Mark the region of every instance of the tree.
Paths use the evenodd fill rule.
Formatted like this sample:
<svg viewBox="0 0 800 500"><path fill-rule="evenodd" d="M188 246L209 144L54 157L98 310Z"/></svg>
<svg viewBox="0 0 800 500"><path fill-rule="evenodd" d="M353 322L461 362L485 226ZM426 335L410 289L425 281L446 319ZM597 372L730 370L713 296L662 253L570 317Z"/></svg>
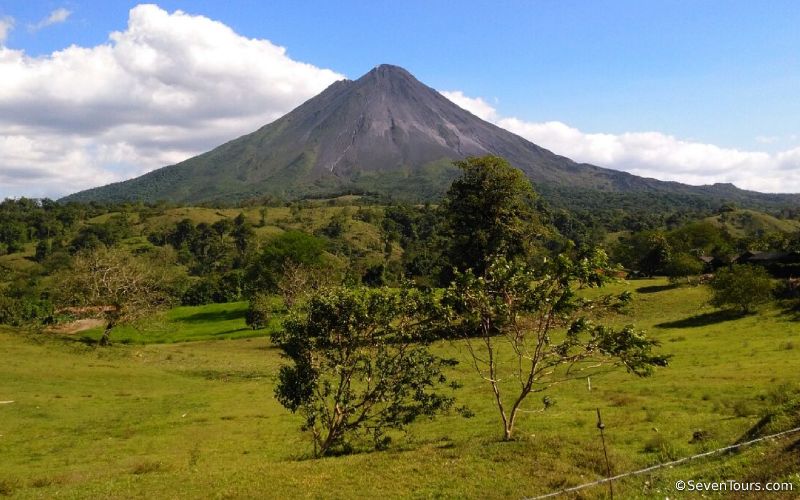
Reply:
<svg viewBox="0 0 800 500"><path fill-rule="evenodd" d="M744 264L745 265L734 265L728 269L720 269L710 283L712 294L711 304L716 307L737 309L744 314L748 314L760 305L769 302L772 297L773 283L769 274L763 268Z"/></svg>
<svg viewBox="0 0 800 500"><path fill-rule="evenodd" d="M259 291L270 292L278 291L278 285L284 273L285 265L290 264L301 265L310 270L317 270L322 268L325 244L323 240L299 231L287 231L268 242L259 256L254 259L247 272L251 289Z"/></svg>
<svg viewBox="0 0 800 500"><path fill-rule="evenodd" d="M682 278L686 278L697 275L703 272L704 266L703 262L698 258L687 253L681 252L672 255L666 266L665 271L671 282L675 283L679 282Z"/></svg>
<svg viewBox="0 0 800 500"><path fill-rule="evenodd" d="M331 274L321 269L316 269L288 260L284 262L282 275L278 281L277 286L278 290L283 298L285 307L289 309L293 308L298 301L307 295L324 287L332 285L333 280Z"/></svg>
<svg viewBox="0 0 800 500"><path fill-rule="evenodd" d="M109 345L111 331L118 325L133 323L152 315L159 310L168 306L171 301L170 284L173 280L166 267L158 265L155 261L135 256L116 248L101 247L76 254L70 269L59 277L59 300L62 306L71 307L76 313L98 315L104 318L106 325L99 345Z"/></svg>
<svg viewBox="0 0 800 500"><path fill-rule="evenodd" d="M546 263L543 268L533 269L523 263L509 261L502 257L492 260L482 277L471 270L456 274L456 280L445 292L442 300L444 317L452 330L462 335L476 371L490 385L503 425L503 439L510 439L523 404L531 393L543 393L558 384L598 372L603 365L619 364L638 376L650 375L654 366L665 366L668 358L652 353L652 348L658 344L630 326L617 329L591 323L585 315L596 304L575 298L571 283L578 281L595 287L607 280L602 270L608 267L604 253L597 250L588 262L575 262L563 255ZM566 328L565 335L556 334L555 329ZM546 408L550 399L543 399Z"/></svg>
<svg viewBox="0 0 800 500"><path fill-rule="evenodd" d="M254 330L266 328L267 327L272 316L273 307L269 296L261 293L257 293L250 299L245 318L246 324Z"/></svg>
<svg viewBox="0 0 800 500"><path fill-rule="evenodd" d="M445 226L449 241L446 256L451 266L462 272L471 268L478 276L484 273L489 257L502 256L509 260L530 258L541 245L541 238L552 233L543 220L543 212L537 205L537 196L526 176L499 156L470 157L454 164L462 170L462 175L453 182L443 201L442 207L445 214Z"/></svg>
<svg viewBox="0 0 800 500"><path fill-rule="evenodd" d="M433 298L432 294L406 288L398 292L384 289L352 289L340 288L326 290L311 297L302 313L296 311L284 324L284 330L273 335L273 339L292 363L280 368L276 397L285 408L304 416L303 430L310 432L317 456L348 449L350 438L369 433L378 449L390 443L386 430L402 428L421 416L431 417L453 405L453 398L436 391L447 382L443 370L456 362L433 355L427 348L432 336L428 325Z"/></svg>
<svg viewBox="0 0 800 500"><path fill-rule="evenodd" d="M240 213L234 220L231 232L238 255L240 260L243 260L255 237L255 232L247 221L243 213Z"/></svg>

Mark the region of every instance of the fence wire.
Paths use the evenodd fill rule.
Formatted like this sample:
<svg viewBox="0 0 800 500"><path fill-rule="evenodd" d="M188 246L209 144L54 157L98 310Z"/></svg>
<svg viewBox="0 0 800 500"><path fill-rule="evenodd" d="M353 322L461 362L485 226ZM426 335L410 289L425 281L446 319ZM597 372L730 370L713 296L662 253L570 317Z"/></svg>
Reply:
<svg viewBox="0 0 800 500"><path fill-rule="evenodd" d="M800 432L800 427L758 438L706 452L659 464L635 471L623 473L610 477L560 490L543 495L532 497L526 497L526 500L537 500L555 497L599 485L608 483L620 479L631 476L639 475L666 467L669 467L700 458L751 445L759 442L780 437L798 432Z"/></svg>

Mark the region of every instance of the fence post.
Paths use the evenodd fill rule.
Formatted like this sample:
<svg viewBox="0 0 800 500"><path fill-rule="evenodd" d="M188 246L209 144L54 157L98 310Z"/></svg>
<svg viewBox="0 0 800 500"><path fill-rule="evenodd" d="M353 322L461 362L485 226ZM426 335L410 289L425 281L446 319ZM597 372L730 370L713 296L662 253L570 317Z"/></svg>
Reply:
<svg viewBox="0 0 800 500"><path fill-rule="evenodd" d="M608 456L605 442L604 437L604 430L605 426L602 421L600 411L597 407L597 427L600 432L603 449L607 468L607 476L610 480L611 474L610 464ZM610 498L613 500L614 496L613 489L613 481L609 480L608 483L609 484Z"/></svg>

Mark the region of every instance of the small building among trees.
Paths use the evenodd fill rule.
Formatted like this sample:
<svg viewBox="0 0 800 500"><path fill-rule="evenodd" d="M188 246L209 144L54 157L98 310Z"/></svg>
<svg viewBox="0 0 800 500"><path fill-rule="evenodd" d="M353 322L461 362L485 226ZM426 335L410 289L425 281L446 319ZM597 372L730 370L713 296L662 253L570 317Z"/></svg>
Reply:
<svg viewBox="0 0 800 500"><path fill-rule="evenodd" d="M756 265L762 267L770 273L773 277L780 278L787 278L800 276L800 252L766 251L768 252L747 252L741 255L736 259L736 263Z"/></svg>

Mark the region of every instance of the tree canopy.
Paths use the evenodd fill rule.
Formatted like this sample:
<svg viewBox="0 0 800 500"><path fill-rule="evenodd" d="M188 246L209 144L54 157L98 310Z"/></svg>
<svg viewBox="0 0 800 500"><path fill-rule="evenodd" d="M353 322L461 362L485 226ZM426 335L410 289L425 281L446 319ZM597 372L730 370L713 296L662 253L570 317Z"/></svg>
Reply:
<svg viewBox="0 0 800 500"><path fill-rule="evenodd" d="M502 256L509 260L531 258L541 247L545 236L552 235L552 231L547 225L543 211L537 203L538 198L530 182L520 170L513 167L504 159L496 156L470 157L454 164L461 169L461 176L454 180L442 203L448 240L445 256L451 266L460 271L472 269L478 274L483 274L491 257Z"/></svg>

